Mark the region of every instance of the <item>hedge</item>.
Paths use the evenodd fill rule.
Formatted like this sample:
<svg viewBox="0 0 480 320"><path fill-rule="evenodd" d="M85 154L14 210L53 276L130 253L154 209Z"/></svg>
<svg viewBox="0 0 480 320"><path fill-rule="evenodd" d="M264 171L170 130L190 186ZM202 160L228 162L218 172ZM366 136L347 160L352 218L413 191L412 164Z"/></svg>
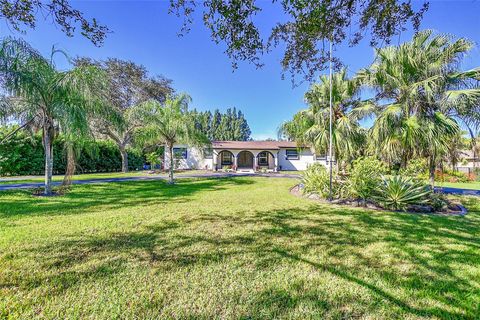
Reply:
<svg viewBox="0 0 480 320"><path fill-rule="evenodd" d="M1 144L0 145L0 176L15 175L39 175L44 174L44 152L40 135L36 135L32 136L24 132L19 132L16 136ZM112 172L121 171L121 155L119 149L112 141L104 140L97 140L86 143L77 155L76 173ZM54 142L54 174L64 174L66 165L66 154L64 140L60 135ZM129 170L137 170L142 169L145 159L141 152L133 149L128 150ZM13 128L0 128L0 141Z"/></svg>

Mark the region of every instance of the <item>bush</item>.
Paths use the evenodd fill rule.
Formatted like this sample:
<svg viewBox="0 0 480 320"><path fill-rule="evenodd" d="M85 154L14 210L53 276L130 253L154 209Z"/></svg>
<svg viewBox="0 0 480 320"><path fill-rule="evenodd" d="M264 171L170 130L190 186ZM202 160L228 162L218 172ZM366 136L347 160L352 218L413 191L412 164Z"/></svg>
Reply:
<svg viewBox="0 0 480 320"><path fill-rule="evenodd" d="M40 175L44 173L44 153L41 136L37 135L31 136L24 132L19 132L18 134L0 145L0 176L11 175ZM78 173L105 172L121 171L121 157L119 149L113 142L104 140L98 140L86 143L80 151L76 161ZM60 135L54 142L54 174L64 174L66 166L66 156L64 138ZM129 170L140 170L143 166L144 158L141 152L136 150L128 150ZM4 127L0 129L0 139L13 128Z"/></svg>
<svg viewBox="0 0 480 320"><path fill-rule="evenodd" d="M380 186L382 181L382 175L386 173L386 166L380 161L373 157L367 157L363 158L360 158L354 161L352 169L350 171L348 179L348 186L350 193L353 197L365 200L373 198Z"/></svg>
<svg viewBox="0 0 480 320"><path fill-rule="evenodd" d="M435 179L436 181L447 182L451 182L456 183L454 182L459 182L463 183L471 181L469 176L465 173L458 171L447 170L441 171L437 170L435 173Z"/></svg>
<svg viewBox="0 0 480 320"><path fill-rule="evenodd" d="M395 210L406 210L408 206L422 204L426 203L431 192L428 186L420 182L418 182L409 178L398 175L384 178L376 199L384 208Z"/></svg>
<svg viewBox="0 0 480 320"><path fill-rule="evenodd" d="M434 211L441 211L447 207L448 206L448 202L444 195L440 193L437 193L431 192L426 202L427 203L432 207Z"/></svg>
<svg viewBox="0 0 480 320"><path fill-rule="evenodd" d="M407 163L406 168L400 170L399 174L422 180L427 180L428 178L428 164L427 159L423 158L417 158L411 160Z"/></svg>
<svg viewBox="0 0 480 320"><path fill-rule="evenodd" d="M329 173L325 166L318 163L316 163L311 165L304 171L303 176L304 192L317 194L323 198L328 198L329 194L329 185L330 181L329 177ZM346 192L345 183L340 180L336 172L335 171L333 175L332 186L332 198L340 198L345 196Z"/></svg>

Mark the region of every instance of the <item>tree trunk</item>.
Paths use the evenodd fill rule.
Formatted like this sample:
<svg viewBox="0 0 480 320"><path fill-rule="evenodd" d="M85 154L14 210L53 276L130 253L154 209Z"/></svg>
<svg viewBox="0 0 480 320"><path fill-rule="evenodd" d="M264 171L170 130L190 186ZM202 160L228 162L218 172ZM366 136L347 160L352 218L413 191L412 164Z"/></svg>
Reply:
<svg viewBox="0 0 480 320"><path fill-rule="evenodd" d="M43 130L43 139L45 155L45 187L44 194L48 196L52 194L52 185L53 163L53 147L52 143L53 137L53 128L51 128L50 124L45 124Z"/></svg>
<svg viewBox="0 0 480 320"><path fill-rule="evenodd" d="M173 143L169 143L168 146L169 151L170 155L170 159L169 174L169 184L174 184L174 160L173 147Z"/></svg>
<svg viewBox="0 0 480 320"><path fill-rule="evenodd" d="M126 150L125 146L121 145L120 147L120 151L122 160L122 171L123 173L127 173L128 171L128 154Z"/></svg>
<svg viewBox="0 0 480 320"><path fill-rule="evenodd" d="M435 183L435 171L436 167L435 164L435 156L430 156L429 159L429 180L432 190L433 190Z"/></svg>
<svg viewBox="0 0 480 320"><path fill-rule="evenodd" d="M67 164L64 178L62 184L63 186L67 186L71 185L72 181L72 176L73 176L75 172L75 168L76 164L75 163L75 157L73 145L69 142L67 145Z"/></svg>

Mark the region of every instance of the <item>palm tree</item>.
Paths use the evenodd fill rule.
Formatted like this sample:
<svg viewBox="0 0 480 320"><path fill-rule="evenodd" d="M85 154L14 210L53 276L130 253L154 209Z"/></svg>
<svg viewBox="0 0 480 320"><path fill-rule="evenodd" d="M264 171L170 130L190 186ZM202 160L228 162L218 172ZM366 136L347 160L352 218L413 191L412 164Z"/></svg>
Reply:
<svg viewBox="0 0 480 320"><path fill-rule="evenodd" d="M105 107L97 96L93 94L92 88L102 88L103 80L102 75L96 67L80 67L65 71L56 70L53 57L57 50L53 50L51 59L47 60L43 57L25 41L11 38L6 38L0 41L0 75L4 89L14 98L15 108L11 110L19 121L41 131L45 155L45 195L50 195L52 191L53 153L53 142L60 131L70 136L87 134L89 130L88 115L100 110Z"/></svg>
<svg viewBox="0 0 480 320"><path fill-rule="evenodd" d="M446 35L434 35L431 29L416 33L412 40L401 45L376 49L376 58L370 68L361 70L358 75L359 80L376 90L377 107L375 113L377 117L370 131L372 146L379 156L391 161L400 161L403 167L413 156L424 156L429 158L430 184L434 185L434 173L437 163L447 151L448 141L460 131L460 123L469 124L479 122L478 112L480 97L480 90L475 80L480 74L480 68L463 72L458 70L461 57L472 48L472 43L463 38L455 40Z"/></svg>
<svg viewBox="0 0 480 320"><path fill-rule="evenodd" d="M175 144L182 143L192 145L205 145L208 141L207 137L196 129L194 118L188 109L188 105L191 99L188 95L183 94L175 97L168 97L162 105L157 101L152 100L138 106L134 109L138 117L143 119L144 127L137 129L136 138L139 142L148 143L163 143L168 151L170 161L169 166L169 183L174 184L174 154L173 149Z"/></svg>
<svg viewBox="0 0 480 320"><path fill-rule="evenodd" d="M332 75L332 83L333 118L332 129L333 145L334 157L339 161L348 161L354 158L360 150L363 144L365 135L365 130L360 126L359 121L366 113L370 112L372 107L370 103L363 102L358 99L360 85L355 79L348 79L345 68L339 72ZM328 149L329 141L329 97L330 93L328 76L320 76L320 82L313 85L305 95L309 108L295 114L293 120L283 123L279 132L294 140L300 145L309 145L316 154L326 154Z"/></svg>

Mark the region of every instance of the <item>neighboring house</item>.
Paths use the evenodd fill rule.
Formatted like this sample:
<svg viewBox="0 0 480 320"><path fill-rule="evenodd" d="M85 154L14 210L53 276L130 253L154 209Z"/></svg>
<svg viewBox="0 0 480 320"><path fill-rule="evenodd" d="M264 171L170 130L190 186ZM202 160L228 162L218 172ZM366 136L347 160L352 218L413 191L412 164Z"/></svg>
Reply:
<svg viewBox="0 0 480 320"><path fill-rule="evenodd" d="M260 170L274 171L287 170L304 170L311 164L317 162L327 165L326 157L313 154L309 148L297 148L296 142L282 141L213 141L210 147L202 149L185 145L175 145L174 149L175 169L203 169L216 171L222 169L231 169L237 171L245 171L250 172ZM168 168L170 163L168 152L165 155L165 167Z"/></svg>
<svg viewBox="0 0 480 320"><path fill-rule="evenodd" d="M462 150L462 159L457 165L457 170L463 172L468 173L472 173L474 170L474 168L480 168L480 160L477 154L476 154L471 150Z"/></svg>

